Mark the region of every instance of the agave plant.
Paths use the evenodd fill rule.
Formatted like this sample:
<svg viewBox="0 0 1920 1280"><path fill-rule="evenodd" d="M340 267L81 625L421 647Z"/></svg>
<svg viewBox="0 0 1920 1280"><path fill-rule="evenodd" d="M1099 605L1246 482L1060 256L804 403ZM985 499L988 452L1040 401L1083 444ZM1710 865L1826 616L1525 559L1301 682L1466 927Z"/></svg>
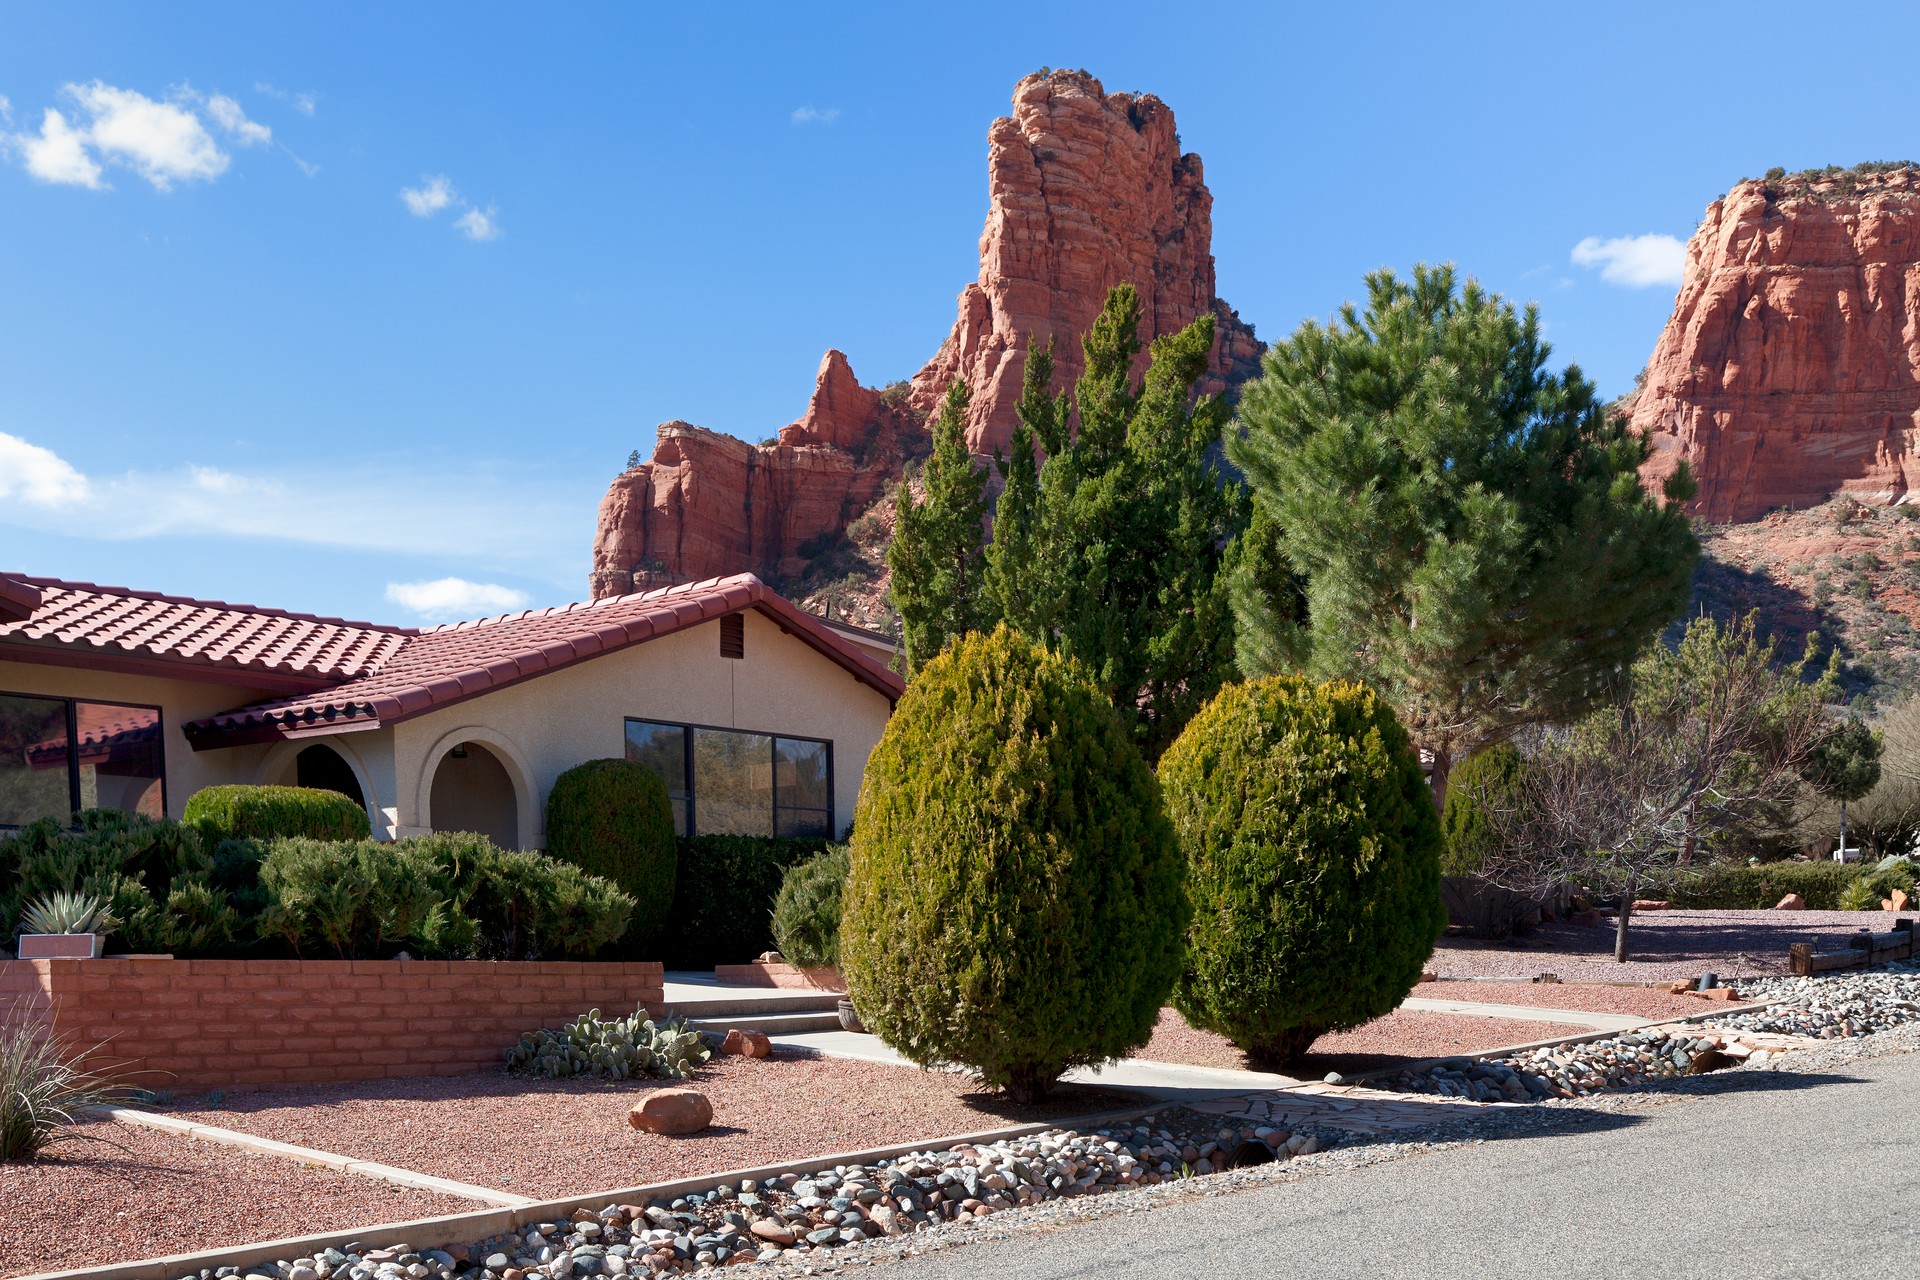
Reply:
<svg viewBox="0 0 1920 1280"><path fill-rule="evenodd" d="M44 1023L31 1016L19 1002L0 1021L0 1160L33 1160L57 1142L94 1139L73 1130L82 1112L95 1107L118 1105L132 1099L132 1091L111 1081L95 1065L95 1048L75 1049L59 1040Z"/></svg>
<svg viewBox="0 0 1920 1280"><path fill-rule="evenodd" d="M29 904L22 913L23 932L43 934L109 933L118 923L102 899L74 891L54 891Z"/></svg>
<svg viewBox="0 0 1920 1280"><path fill-rule="evenodd" d="M657 1024L639 1011L622 1018L604 1019L596 1008L564 1027L527 1032L507 1052L507 1069L555 1078L582 1074L605 1075L617 1080L639 1076L685 1078L711 1055L703 1035L687 1028L684 1019L666 1019Z"/></svg>

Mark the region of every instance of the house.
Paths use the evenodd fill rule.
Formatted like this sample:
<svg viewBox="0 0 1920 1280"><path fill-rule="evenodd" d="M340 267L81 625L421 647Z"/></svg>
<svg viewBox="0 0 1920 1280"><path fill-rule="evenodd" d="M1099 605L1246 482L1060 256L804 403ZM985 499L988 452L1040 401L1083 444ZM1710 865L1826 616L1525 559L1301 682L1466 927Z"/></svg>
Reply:
<svg viewBox="0 0 1920 1280"><path fill-rule="evenodd" d="M681 833L835 836L849 825L866 760L902 690L884 638L822 621L747 574L420 630L48 579L0 575L0 829L90 806L179 816L193 792L220 783L291 784L335 789L364 804L376 836L394 838L441 830L479 831L506 848L543 848L545 796L560 772L589 759L623 756L649 764L666 780Z"/></svg>

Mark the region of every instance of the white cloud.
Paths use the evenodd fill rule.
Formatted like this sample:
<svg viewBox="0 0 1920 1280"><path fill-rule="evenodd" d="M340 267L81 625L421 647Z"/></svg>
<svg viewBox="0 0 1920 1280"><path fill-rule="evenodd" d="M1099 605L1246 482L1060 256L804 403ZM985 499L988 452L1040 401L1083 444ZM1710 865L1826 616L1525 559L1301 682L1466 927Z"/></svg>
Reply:
<svg viewBox="0 0 1920 1280"><path fill-rule="evenodd" d="M12 118L11 102L4 94L0 94L0 123L11 124Z"/></svg>
<svg viewBox="0 0 1920 1280"><path fill-rule="evenodd" d="M86 478L70 464L51 451L0 431L0 499L14 500L48 509L65 507L85 502L91 493Z"/></svg>
<svg viewBox="0 0 1920 1280"><path fill-rule="evenodd" d="M572 595L587 572L580 521L598 499L602 480L517 461L513 466L438 461L411 455L249 472L190 462L166 469L89 475L51 450L0 432L0 531L10 526L93 540L212 537L362 551L417 561L428 556L475 575L515 573L551 582Z"/></svg>
<svg viewBox="0 0 1920 1280"><path fill-rule="evenodd" d="M529 597L523 592L497 584L476 582L451 576L435 580L406 583L395 582L387 584L384 598L425 617L442 618L464 617L515 610L526 605Z"/></svg>
<svg viewBox="0 0 1920 1280"><path fill-rule="evenodd" d="M310 118L316 114L317 95L311 92L292 92L280 89L266 82L256 82L254 89L264 95L289 104L297 112Z"/></svg>
<svg viewBox="0 0 1920 1280"><path fill-rule="evenodd" d="M490 204L485 211L471 207L453 224L469 238L475 241L488 241L499 238L502 232L497 222L497 209Z"/></svg>
<svg viewBox="0 0 1920 1280"><path fill-rule="evenodd" d="M158 102L136 91L113 87L96 80L87 85L64 85L65 92L91 117L86 133L88 142L105 157L131 167L160 191L168 191L176 181L210 180L225 172L230 163L196 114L175 102Z"/></svg>
<svg viewBox="0 0 1920 1280"><path fill-rule="evenodd" d="M51 184L80 186L96 190L103 189L102 168L86 150L87 135L83 132L73 129L59 110L46 108L39 135L22 134L14 135L4 141L23 154L26 170L37 180Z"/></svg>
<svg viewBox="0 0 1920 1280"><path fill-rule="evenodd" d="M837 121L840 116L840 109L836 107L817 108L809 104L797 108L792 111L790 119L793 124L831 124Z"/></svg>
<svg viewBox="0 0 1920 1280"><path fill-rule="evenodd" d="M417 217L429 217L455 203L458 197L449 180L445 176L423 175L421 187L403 188L399 196L412 214Z"/></svg>
<svg viewBox="0 0 1920 1280"><path fill-rule="evenodd" d="M1686 248L1684 242L1668 234L1653 233L1637 236L1602 239L1595 237L1584 238L1572 249L1571 260L1576 265L1600 268L1602 281L1634 288L1680 284L1683 278Z"/></svg>
<svg viewBox="0 0 1920 1280"><path fill-rule="evenodd" d="M208 112L220 126L243 146L267 144L273 140L270 128L248 118L238 101L230 97L215 93L207 99Z"/></svg>

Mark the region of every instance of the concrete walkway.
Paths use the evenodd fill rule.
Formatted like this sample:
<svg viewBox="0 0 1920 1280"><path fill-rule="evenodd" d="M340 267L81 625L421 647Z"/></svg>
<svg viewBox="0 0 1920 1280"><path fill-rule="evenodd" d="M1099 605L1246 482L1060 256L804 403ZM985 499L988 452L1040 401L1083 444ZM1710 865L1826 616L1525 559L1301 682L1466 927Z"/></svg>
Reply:
<svg viewBox="0 0 1920 1280"><path fill-rule="evenodd" d="M1399 1007L1404 1010L1590 1026L1596 1030L1627 1031L1653 1024L1656 1020L1635 1016L1543 1007L1493 1004L1473 1001L1432 999L1409 995Z"/></svg>
<svg viewBox="0 0 1920 1280"><path fill-rule="evenodd" d="M1301 1078L1275 1073L1224 1069L1130 1058L1095 1069L1076 1069L1063 1077L1068 1082L1120 1088L1147 1095L1159 1101L1182 1103L1302 1084ZM873 1035L843 1031L824 1031L773 1036L774 1044L832 1056L907 1066L914 1065Z"/></svg>

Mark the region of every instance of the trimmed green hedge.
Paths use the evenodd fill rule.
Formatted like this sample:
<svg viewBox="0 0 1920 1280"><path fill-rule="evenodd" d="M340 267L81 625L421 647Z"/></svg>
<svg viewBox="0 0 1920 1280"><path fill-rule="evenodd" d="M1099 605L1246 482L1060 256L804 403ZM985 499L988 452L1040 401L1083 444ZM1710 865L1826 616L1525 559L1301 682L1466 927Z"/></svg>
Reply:
<svg viewBox="0 0 1920 1280"><path fill-rule="evenodd" d="M633 953L656 953L674 899L677 874L677 855L672 808L664 783L651 769L634 761L614 758L587 761L560 774L549 793L546 812L546 854L612 882L633 899L635 905L625 944Z"/></svg>
<svg viewBox="0 0 1920 1280"><path fill-rule="evenodd" d="M1825 861L1811 862L1784 861L1754 865L1732 864L1709 866L1695 873L1679 873L1667 894L1674 907L1693 909L1769 909L1788 893L1799 893L1811 910L1840 910L1840 896L1862 873L1862 866Z"/></svg>
<svg viewBox="0 0 1920 1280"><path fill-rule="evenodd" d="M327 790L299 787L226 785L206 788L190 796L183 813L184 822L199 827L215 842L224 839L248 839L303 838L333 841L365 840L371 835L366 809L345 795Z"/></svg>
<svg viewBox="0 0 1920 1280"><path fill-rule="evenodd" d="M1392 1011L1412 989L1448 920L1439 889L1440 826L1415 752L1392 710L1365 685L1335 681L1318 687L1291 676L1230 685L1204 706L1162 758L1159 767L1168 813L1187 857L1193 915L1184 974L1173 1002L1193 1026L1225 1035L1262 1067L1294 1062L1324 1032L1348 1029Z"/></svg>
<svg viewBox="0 0 1920 1280"><path fill-rule="evenodd" d="M676 891L659 958L671 969L711 969L717 964L749 962L775 946L770 918L787 869L829 849L827 840L720 835L678 839L679 868Z"/></svg>

